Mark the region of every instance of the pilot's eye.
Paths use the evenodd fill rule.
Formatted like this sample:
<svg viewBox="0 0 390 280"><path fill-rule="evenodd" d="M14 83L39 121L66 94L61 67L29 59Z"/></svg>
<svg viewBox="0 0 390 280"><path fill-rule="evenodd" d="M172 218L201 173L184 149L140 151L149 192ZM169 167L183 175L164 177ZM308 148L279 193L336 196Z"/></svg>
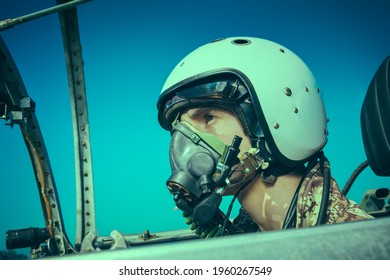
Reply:
<svg viewBox="0 0 390 280"><path fill-rule="evenodd" d="M205 119L207 123L211 121L215 118L215 116L210 114L206 114L208 115L205 115Z"/></svg>

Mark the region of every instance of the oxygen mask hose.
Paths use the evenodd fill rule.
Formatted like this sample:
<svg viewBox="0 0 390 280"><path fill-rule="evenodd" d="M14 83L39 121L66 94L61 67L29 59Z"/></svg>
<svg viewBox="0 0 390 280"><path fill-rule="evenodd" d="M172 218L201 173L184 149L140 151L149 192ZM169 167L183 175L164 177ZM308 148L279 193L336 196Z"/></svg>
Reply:
<svg viewBox="0 0 390 280"><path fill-rule="evenodd" d="M217 192L213 192L204 199L198 204L194 207L193 217L194 221L202 225L209 223L214 216L220 205L222 201L221 193L227 185L226 179L227 179L231 172L232 166L237 163L238 159L239 149L240 143L241 145L242 138L238 136L234 136L231 146L227 147L226 152L222 156L217 166L217 173L214 174L213 178L215 182L215 186L218 187Z"/></svg>

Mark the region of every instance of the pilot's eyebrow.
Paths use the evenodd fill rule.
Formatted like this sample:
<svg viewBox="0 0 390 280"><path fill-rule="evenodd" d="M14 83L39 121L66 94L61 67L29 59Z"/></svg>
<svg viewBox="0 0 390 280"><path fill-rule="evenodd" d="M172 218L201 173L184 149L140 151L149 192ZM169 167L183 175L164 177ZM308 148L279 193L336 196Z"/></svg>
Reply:
<svg viewBox="0 0 390 280"><path fill-rule="evenodd" d="M187 111L187 115L188 114L190 118L196 118L202 115L207 112L209 112L213 109L209 107L199 107L201 108L196 108L190 109Z"/></svg>

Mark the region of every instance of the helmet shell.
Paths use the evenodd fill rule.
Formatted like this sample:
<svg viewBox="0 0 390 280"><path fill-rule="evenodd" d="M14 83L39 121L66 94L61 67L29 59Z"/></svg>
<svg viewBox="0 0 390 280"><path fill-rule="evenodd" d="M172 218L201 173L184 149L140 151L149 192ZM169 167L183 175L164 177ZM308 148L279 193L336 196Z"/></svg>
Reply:
<svg viewBox="0 0 390 280"><path fill-rule="evenodd" d="M305 162L324 147L327 141L327 120L320 90L312 73L305 63L294 53L285 47L269 40L251 37L232 37L213 41L196 49L179 62L167 79L164 85L158 102L160 123L167 128L160 116L164 101L178 89L198 79L222 73L232 73L244 82L250 93L255 112L266 139L267 146L272 154L281 162L289 167Z"/></svg>

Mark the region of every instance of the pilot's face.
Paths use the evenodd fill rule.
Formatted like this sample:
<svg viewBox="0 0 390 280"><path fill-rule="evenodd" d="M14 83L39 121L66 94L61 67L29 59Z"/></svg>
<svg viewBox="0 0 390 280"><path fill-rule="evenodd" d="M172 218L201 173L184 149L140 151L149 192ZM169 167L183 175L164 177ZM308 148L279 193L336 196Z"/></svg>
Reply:
<svg viewBox="0 0 390 280"><path fill-rule="evenodd" d="M243 139L239 148L241 154L248 151L251 147L251 143L249 137L245 134L239 121L233 113L227 110L217 107L201 107L199 108L194 108L186 110L181 116L181 120L190 123L196 130L207 133L212 134L221 140L225 145L230 145L235 135L237 135ZM229 195L234 194L236 190L230 189L225 191L224 195Z"/></svg>

